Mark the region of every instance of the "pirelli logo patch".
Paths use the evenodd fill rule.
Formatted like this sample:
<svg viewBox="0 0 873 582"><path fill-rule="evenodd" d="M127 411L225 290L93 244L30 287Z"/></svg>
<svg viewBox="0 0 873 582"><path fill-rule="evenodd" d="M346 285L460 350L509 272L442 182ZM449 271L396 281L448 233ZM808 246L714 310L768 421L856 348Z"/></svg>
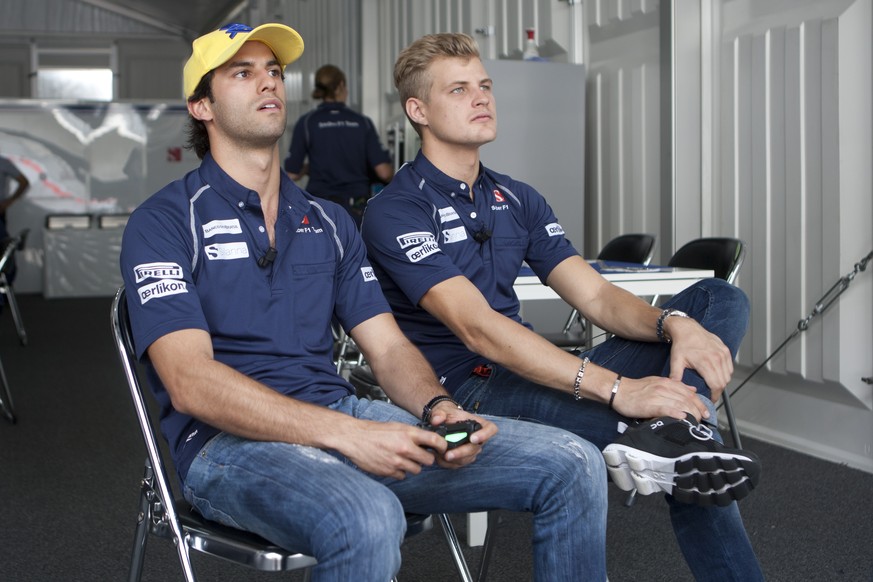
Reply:
<svg viewBox="0 0 873 582"><path fill-rule="evenodd" d="M401 249L408 249L405 253L409 260L414 263L420 261L430 255L441 251L433 233L424 231L403 234L396 238Z"/></svg>
<svg viewBox="0 0 873 582"><path fill-rule="evenodd" d="M403 249L428 242L433 242L435 239L433 234L425 231L414 232L401 235L396 238L401 249Z"/></svg>
<svg viewBox="0 0 873 582"><path fill-rule="evenodd" d="M545 226L545 229L549 237L559 236L563 236L565 233L562 227L559 223L550 223Z"/></svg>
<svg viewBox="0 0 873 582"><path fill-rule="evenodd" d="M135 283L140 283L149 278L160 279L182 279L183 275L181 267L177 263L171 262L156 262L141 264L134 267Z"/></svg>
<svg viewBox="0 0 873 582"><path fill-rule="evenodd" d="M177 280L160 280L150 284L139 287L137 291L142 305L153 299L177 294L188 293L186 282Z"/></svg>

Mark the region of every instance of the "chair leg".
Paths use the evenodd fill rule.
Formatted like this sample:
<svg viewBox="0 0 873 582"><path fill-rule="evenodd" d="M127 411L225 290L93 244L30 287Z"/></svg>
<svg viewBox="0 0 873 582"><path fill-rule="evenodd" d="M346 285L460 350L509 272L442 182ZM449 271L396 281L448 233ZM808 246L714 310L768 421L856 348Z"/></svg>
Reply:
<svg viewBox="0 0 873 582"><path fill-rule="evenodd" d="M151 506L146 494L145 485L140 495L140 505L131 557L131 561L128 580L131 582L139 582L141 578L151 518ZM146 474L150 473L150 468L146 467Z"/></svg>
<svg viewBox="0 0 873 582"><path fill-rule="evenodd" d="M490 511L488 513L486 534L483 547L483 553L477 578L477 582L484 582L487 576L490 560L498 529L501 523L501 519L496 511Z"/></svg>
<svg viewBox="0 0 873 582"><path fill-rule="evenodd" d="M7 378L1 360L0 363L0 410L10 423L15 424L17 421L13 406L11 394Z"/></svg>
<svg viewBox="0 0 873 582"><path fill-rule="evenodd" d="M722 394L722 400L727 418L729 427L735 448L743 449L739 432L733 412L727 388Z"/></svg>
<svg viewBox="0 0 873 582"><path fill-rule="evenodd" d="M0 292L6 295L6 299L18 334L21 345L27 345L27 335L24 327L22 318L12 286L5 280L5 275L0 275Z"/></svg>
<svg viewBox="0 0 873 582"><path fill-rule="evenodd" d="M464 582L472 582L472 578L461 549L460 543L454 528L447 514L438 514L438 518L442 526L444 533L457 568L460 579Z"/></svg>

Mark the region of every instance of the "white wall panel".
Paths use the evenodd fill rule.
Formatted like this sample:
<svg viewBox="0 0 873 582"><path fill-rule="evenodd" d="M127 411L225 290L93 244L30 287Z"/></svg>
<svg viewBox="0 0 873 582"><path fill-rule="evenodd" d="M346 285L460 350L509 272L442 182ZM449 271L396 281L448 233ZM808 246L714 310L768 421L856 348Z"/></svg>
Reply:
<svg viewBox="0 0 873 582"><path fill-rule="evenodd" d="M594 254L610 239L620 234L632 232L658 233L660 226L660 128L661 116L658 29L657 13L627 12L610 12L608 20L602 11L608 7L593 3L589 8L589 76L587 120L586 199L587 226L585 244L585 253Z"/></svg>
<svg viewBox="0 0 873 582"><path fill-rule="evenodd" d="M751 248L738 283L752 299L752 325L740 354L739 380L774 351L812 311L816 302L872 248L873 198L871 191L873 72L870 32L873 19L870 0L826 2L722 2L723 22L721 53L721 199L716 203L715 229L728 233L734 230ZM860 380L873 372L873 283L869 273L860 274L843 296L822 316L813 318L808 330L799 334L734 400L742 427L752 434L873 470L873 421L871 388Z"/></svg>

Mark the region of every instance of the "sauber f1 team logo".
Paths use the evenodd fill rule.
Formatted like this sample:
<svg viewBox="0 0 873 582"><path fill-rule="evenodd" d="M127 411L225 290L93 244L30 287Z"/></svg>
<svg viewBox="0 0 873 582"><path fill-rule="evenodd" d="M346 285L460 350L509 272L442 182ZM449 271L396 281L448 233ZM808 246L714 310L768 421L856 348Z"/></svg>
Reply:
<svg viewBox="0 0 873 582"><path fill-rule="evenodd" d="M181 267L177 263L169 262L156 262L138 265L134 267L135 283L140 283L145 280L150 278L161 279L182 279L183 275Z"/></svg>
<svg viewBox="0 0 873 582"><path fill-rule="evenodd" d="M493 191L494 197L496 202L500 203L505 202L505 197L496 189L494 190Z"/></svg>

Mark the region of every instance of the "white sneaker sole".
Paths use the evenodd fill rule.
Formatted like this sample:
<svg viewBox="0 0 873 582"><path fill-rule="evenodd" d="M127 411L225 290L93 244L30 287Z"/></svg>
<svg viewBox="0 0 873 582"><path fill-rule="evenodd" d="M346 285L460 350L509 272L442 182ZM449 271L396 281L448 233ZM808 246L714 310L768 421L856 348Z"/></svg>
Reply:
<svg viewBox="0 0 873 582"><path fill-rule="evenodd" d="M746 464L755 462L749 457L727 453L695 452L675 458L661 457L619 444L612 443L604 449L603 454L612 481L623 491L637 490L638 494L647 495L661 492L671 494L682 502L707 506L713 504L722 506L746 496L754 486L746 470Z"/></svg>

